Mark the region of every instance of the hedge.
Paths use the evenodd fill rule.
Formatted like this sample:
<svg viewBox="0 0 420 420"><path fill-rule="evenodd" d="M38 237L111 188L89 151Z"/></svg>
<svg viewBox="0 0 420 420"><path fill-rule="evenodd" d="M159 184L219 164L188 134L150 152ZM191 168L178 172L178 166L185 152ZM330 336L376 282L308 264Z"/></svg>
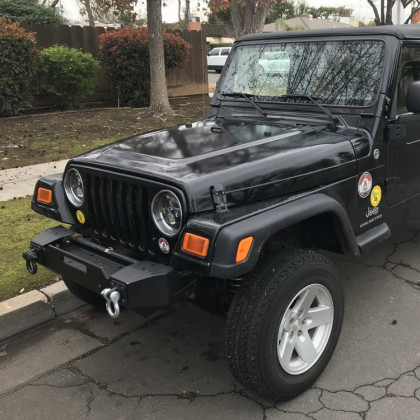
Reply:
<svg viewBox="0 0 420 420"><path fill-rule="evenodd" d="M121 28L115 31L110 31L99 36L99 56L107 72L111 87L117 96L121 105L135 107L144 107L149 105L150 97L150 77L147 29ZM182 68L188 58L191 46L178 35L163 32L165 64L165 69Z"/></svg>
<svg viewBox="0 0 420 420"><path fill-rule="evenodd" d="M27 32L25 29L21 28L19 22L12 22L8 19L0 18L0 116L9 116L18 114L24 107L29 106L30 89L32 82L32 77L35 73L36 67L37 52L35 48L35 34Z"/></svg>
<svg viewBox="0 0 420 420"><path fill-rule="evenodd" d="M74 108L80 108L89 95L93 94L97 80L96 79L96 73L99 68L99 62L92 55L70 47L60 45L56 45L42 50L39 55L40 63L39 79L41 91L55 96L57 108L67 109Z"/></svg>

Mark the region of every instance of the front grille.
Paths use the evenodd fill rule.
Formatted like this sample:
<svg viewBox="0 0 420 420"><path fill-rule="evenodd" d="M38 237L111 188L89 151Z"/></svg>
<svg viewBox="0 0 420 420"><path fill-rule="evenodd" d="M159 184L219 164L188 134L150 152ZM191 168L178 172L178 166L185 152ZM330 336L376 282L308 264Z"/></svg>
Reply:
<svg viewBox="0 0 420 420"><path fill-rule="evenodd" d="M148 207L148 189L144 186L124 181L101 177L96 175L86 174L86 189L88 200L89 211L91 216L92 226L95 234L111 241L143 251L147 249L150 235L148 229L149 212Z"/></svg>

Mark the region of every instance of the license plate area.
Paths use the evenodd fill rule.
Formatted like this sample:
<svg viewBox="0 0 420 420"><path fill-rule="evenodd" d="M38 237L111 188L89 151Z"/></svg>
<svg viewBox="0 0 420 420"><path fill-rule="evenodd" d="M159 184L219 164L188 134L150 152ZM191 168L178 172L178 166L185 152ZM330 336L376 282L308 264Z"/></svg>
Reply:
<svg viewBox="0 0 420 420"><path fill-rule="evenodd" d="M67 256L64 256L63 258L63 262L67 265L81 272L86 274L87 272L87 266Z"/></svg>

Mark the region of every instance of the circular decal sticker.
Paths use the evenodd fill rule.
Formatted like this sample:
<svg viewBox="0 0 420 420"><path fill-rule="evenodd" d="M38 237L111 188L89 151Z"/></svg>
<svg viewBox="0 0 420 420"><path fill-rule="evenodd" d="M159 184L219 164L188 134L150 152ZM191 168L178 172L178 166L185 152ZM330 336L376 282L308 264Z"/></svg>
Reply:
<svg viewBox="0 0 420 420"><path fill-rule="evenodd" d="M369 194L371 192L372 186L372 177L370 173L368 172L364 172L360 177L358 184L358 192L360 197L362 198L366 198Z"/></svg>
<svg viewBox="0 0 420 420"><path fill-rule="evenodd" d="M160 250L165 254L168 254L170 250L170 248L169 244L167 240L163 238L160 238L158 243L159 245Z"/></svg>
<svg viewBox="0 0 420 420"><path fill-rule="evenodd" d="M78 223L84 224L86 220L85 221L85 216L81 210L77 210L76 214L77 220L80 222Z"/></svg>
<svg viewBox="0 0 420 420"><path fill-rule="evenodd" d="M372 206L377 207L379 204L381 200L382 195L382 191L380 187L380 186L376 185L372 190L371 194L370 199Z"/></svg>

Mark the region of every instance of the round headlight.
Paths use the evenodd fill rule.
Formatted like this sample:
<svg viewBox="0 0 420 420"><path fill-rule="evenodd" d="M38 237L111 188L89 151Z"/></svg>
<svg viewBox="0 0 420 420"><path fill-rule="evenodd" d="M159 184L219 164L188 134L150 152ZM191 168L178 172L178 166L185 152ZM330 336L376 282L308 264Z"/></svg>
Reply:
<svg viewBox="0 0 420 420"><path fill-rule="evenodd" d="M66 174L64 180L64 188L68 199L74 206L79 207L83 204L84 198L84 187L82 178L79 172L75 169L70 169Z"/></svg>
<svg viewBox="0 0 420 420"><path fill-rule="evenodd" d="M168 190L163 190L156 194L152 201L151 207L153 219L158 229L164 234L170 237L174 236L180 231L182 220L182 209L181 204L177 196L172 192Z"/></svg>

